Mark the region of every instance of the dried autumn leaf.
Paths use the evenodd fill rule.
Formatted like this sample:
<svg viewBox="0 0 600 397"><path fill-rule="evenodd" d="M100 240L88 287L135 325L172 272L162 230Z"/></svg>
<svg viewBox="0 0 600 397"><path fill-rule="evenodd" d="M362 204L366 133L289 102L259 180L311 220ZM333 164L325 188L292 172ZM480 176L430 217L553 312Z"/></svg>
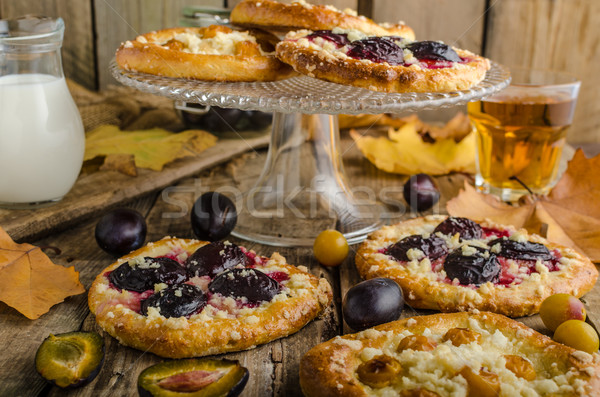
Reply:
<svg viewBox="0 0 600 397"><path fill-rule="evenodd" d="M390 126L395 128L399 128L411 121L410 116L406 118L394 118L386 114L369 114L347 115L342 114L338 116L339 129L354 128L359 128L377 126Z"/></svg>
<svg viewBox="0 0 600 397"><path fill-rule="evenodd" d="M100 170L105 170L107 171L112 170L120 172L123 174L134 177L137 176L137 169L135 163L135 159L133 154L110 154L105 157L104 162L100 168Z"/></svg>
<svg viewBox="0 0 600 397"><path fill-rule="evenodd" d="M67 297L85 292L85 288L79 281L78 273L71 267L67 268L55 264L42 252L40 248L29 244L16 244L4 230L0 227L0 300L17 310L30 319L36 319L48 311L53 306L63 301Z"/></svg>
<svg viewBox="0 0 600 397"><path fill-rule="evenodd" d="M441 175L453 172L464 172L471 173L475 171L475 136L472 131L458 142L452 137L438 139L433 142L426 142L419 132L423 124L420 120L414 118L396 130L392 129L388 130L388 138L380 137L362 136L351 129L350 134L363 154L378 168L390 173L407 174L426 173L432 175Z"/></svg>
<svg viewBox="0 0 600 397"><path fill-rule="evenodd" d="M567 170L548 196L529 196L518 205L510 205L501 201L493 196L481 193L466 183L465 188L454 198L447 203L448 214L476 219L489 219L497 222L525 228L530 232L539 234L542 227L547 224L547 238L551 241L573 248L586 255L594 262L600 262L600 155L588 160L580 149L568 164Z"/></svg>
<svg viewBox="0 0 600 397"><path fill-rule="evenodd" d="M198 130L188 130L178 133L173 133L160 128L134 131L121 131L118 127L110 125L104 125L88 133L86 137L86 148L84 160L90 160L96 157L118 154L133 154L136 167L147 168L157 171L161 171L165 164L180 158L195 155L211 146L215 145L217 138L206 131Z"/></svg>

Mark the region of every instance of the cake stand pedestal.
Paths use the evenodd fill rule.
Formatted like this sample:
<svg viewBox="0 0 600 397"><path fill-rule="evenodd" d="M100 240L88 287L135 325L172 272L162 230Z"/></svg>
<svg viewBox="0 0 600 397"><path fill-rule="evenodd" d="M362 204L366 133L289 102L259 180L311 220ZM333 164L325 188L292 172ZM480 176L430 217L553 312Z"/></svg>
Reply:
<svg viewBox="0 0 600 397"><path fill-rule="evenodd" d="M272 82L234 83L218 83L169 78L121 70L113 60L111 67L112 74L119 82L146 92L166 96L179 101L213 106L265 111L274 113L270 146L263 171L253 187L238 201L238 221L232 234L243 239L276 246L312 246L315 237L326 227L335 228L344 234L350 245L364 240L368 234L386 223L386 209L375 201L375 192L348 185L339 144L338 114L381 113L402 113L460 105L492 94L506 87L511 79L508 69L494 62L484 81L468 90L445 93L418 93L394 94L375 92L359 88L331 83L303 76ZM257 225L271 225L268 229Z"/></svg>

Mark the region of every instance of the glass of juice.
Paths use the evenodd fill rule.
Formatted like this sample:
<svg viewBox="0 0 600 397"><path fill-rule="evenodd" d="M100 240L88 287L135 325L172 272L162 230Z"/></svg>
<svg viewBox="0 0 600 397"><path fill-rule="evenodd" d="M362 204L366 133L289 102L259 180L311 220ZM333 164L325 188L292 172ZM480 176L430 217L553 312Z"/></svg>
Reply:
<svg viewBox="0 0 600 397"><path fill-rule="evenodd" d="M503 91L477 102L468 103L468 114L477 132L477 167L476 184L481 190L495 195L506 201L514 201L530 191L537 194L547 194L556 182L558 168L567 133L572 121L580 85L574 76L563 72L522 69L511 69L512 80L510 85Z"/></svg>

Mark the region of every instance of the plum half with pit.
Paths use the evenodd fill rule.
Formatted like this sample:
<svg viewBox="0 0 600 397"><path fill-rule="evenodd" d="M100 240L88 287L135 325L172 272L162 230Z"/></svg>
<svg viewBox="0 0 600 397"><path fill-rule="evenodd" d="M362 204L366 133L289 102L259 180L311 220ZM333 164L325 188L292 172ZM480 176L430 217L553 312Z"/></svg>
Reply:
<svg viewBox="0 0 600 397"><path fill-rule="evenodd" d="M50 334L42 343L36 352L35 363L37 372L50 383L62 388L73 388L82 386L88 383L98 375L104 360L104 340L98 333L81 331L58 334Z"/></svg>
<svg viewBox="0 0 600 397"><path fill-rule="evenodd" d="M174 260L166 257L145 257L138 258L122 264L110 273L108 277L111 283L117 288L130 291L143 292L150 289L153 289L155 284L164 283L168 285L181 283L187 280L187 273L184 267Z"/></svg>
<svg viewBox="0 0 600 397"><path fill-rule="evenodd" d="M141 311L143 315L148 315L148 309L151 307L158 309L161 315L167 318L174 317L181 317L190 315L203 309L207 302L207 298L201 289L193 285L187 284L181 284L168 287L157 292L141 302Z"/></svg>
<svg viewBox="0 0 600 397"><path fill-rule="evenodd" d="M174 397L178 396L185 397L206 397L217 396L236 397L242 392L249 378L249 373L248 369L240 365L238 361L223 359L193 359L166 361L149 367L140 373L137 383L139 395L143 397Z"/></svg>
<svg viewBox="0 0 600 397"><path fill-rule="evenodd" d="M230 268L240 265L246 267L250 265L250 260L242 250L235 244L228 242L217 241L203 246L198 249L187 259L186 264L187 272L190 277L199 276L209 276L212 278L216 276L220 273Z"/></svg>
<svg viewBox="0 0 600 397"><path fill-rule="evenodd" d="M234 268L220 274L209 284L209 291L212 293L218 293L225 297L242 298L246 298L249 304L259 304L264 301L270 301L281 291L281 285L275 280L258 270L250 268Z"/></svg>

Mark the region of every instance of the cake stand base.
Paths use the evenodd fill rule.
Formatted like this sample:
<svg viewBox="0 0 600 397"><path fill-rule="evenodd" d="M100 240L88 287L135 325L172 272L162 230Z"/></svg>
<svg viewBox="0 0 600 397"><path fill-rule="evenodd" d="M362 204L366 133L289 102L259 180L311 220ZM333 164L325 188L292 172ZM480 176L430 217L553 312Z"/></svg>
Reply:
<svg viewBox="0 0 600 397"><path fill-rule="evenodd" d="M243 195L243 206L238 209L238 221L232 235L243 239L273 246L312 246L317 235L324 229L336 229L343 233L349 244L357 243L365 239L368 234L382 226L384 210L382 206L368 198L374 196L363 187L350 188L346 180L339 143L338 115L319 115L274 113L271 141L265 165L259 178L253 187ZM360 192L360 198L354 193ZM268 225L261 228L256 225Z"/></svg>

